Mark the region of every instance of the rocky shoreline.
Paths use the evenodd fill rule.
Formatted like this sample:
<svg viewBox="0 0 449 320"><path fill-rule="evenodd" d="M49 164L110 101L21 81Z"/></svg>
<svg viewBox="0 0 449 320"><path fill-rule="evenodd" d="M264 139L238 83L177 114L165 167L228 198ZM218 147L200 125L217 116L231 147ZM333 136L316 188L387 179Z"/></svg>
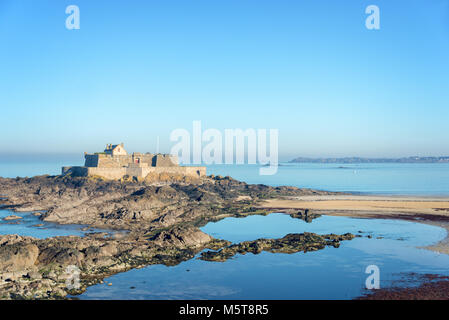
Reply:
<svg viewBox="0 0 449 320"><path fill-rule="evenodd" d="M214 238L202 232L199 228L212 221L217 221L227 217L241 217L258 214L266 215L272 211L256 207L260 201L284 196L331 195L335 193L288 187L273 187L262 185L250 185L228 177L212 176L187 181L181 176L167 176L154 181L136 181L132 180L108 181L96 178L86 178L66 176L41 176L30 178L0 179L0 193L6 197L0 200L3 208L18 212L36 212L41 220L63 224L81 224L96 228L128 231L111 235L106 233L94 233L83 236L70 236L41 239L11 235L0 236L0 299L63 299L69 294L80 294L89 286L100 282L106 277L116 273L153 264L175 265L192 258L204 249L210 249L209 257L213 255L227 257L231 254L264 251L291 253L301 251L318 250L327 245L338 247L340 240L350 240L350 236L304 234L300 235L288 235L280 239L261 239L233 246L227 241ZM320 216L304 210L284 210L293 217L309 221ZM69 289L67 283L73 275L67 271L69 267L79 270L79 288Z"/></svg>

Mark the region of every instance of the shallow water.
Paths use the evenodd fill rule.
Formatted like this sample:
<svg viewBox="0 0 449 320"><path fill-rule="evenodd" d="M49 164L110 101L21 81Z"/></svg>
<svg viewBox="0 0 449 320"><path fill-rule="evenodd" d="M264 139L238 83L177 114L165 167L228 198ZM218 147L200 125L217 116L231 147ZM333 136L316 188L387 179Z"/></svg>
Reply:
<svg viewBox="0 0 449 320"><path fill-rule="evenodd" d="M113 231L94 228L89 228L85 225L80 225L70 224L64 225L43 221L29 212L14 212L7 210L0 210L0 234L14 234L33 237L41 239L59 236L67 236L71 235L78 236L83 236L88 233L97 232L105 232L109 234L113 234ZM9 215L13 215L22 217L22 219L5 221L3 219ZM37 226L41 224L43 226Z"/></svg>
<svg viewBox="0 0 449 320"><path fill-rule="evenodd" d="M256 255L251 254L239 255L225 262L210 262L193 259L172 267L155 265L115 275L107 279L113 285L101 284L90 287L78 299L97 299L101 298L116 299L351 299L363 293L367 275L365 271L367 266L374 264L380 268L381 276L381 286L389 286L402 278L399 274L412 272L449 274L449 256L422 249L415 248L437 242L446 236L446 231L438 227L409 222L392 220L360 219L326 216L316 219L310 224L283 214L272 214L268 216L252 216L244 218L228 218L218 222L206 225L202 230L216 237L230 240L236 242L264 237L280 237L293 232L339 233L363 231L362 235L373 235L371 239L364 237L342 242L340 248L329 247L315 252L288 254L275 254L266 252Z"/></svg>

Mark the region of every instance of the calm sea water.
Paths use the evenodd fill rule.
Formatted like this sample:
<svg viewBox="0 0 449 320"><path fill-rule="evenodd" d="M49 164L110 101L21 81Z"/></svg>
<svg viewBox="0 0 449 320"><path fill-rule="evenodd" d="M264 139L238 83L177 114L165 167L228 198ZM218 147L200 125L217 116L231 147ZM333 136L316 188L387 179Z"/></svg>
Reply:
<svg viewBox="0 0 449 320"><path fill-rule="evenodd" d="M208 174L228 175L234 178L251 183L260 183L274 186L285 185L333 191L342 191L373 194L418 195L426 195L449 196L449 163L421 164L313 164L309 163L299 164L282 163L278 168L277 174L270 176L259 175L259 165L216 165L208 166ZM83 165L83 158L78 155L60 155L50 156L44 155L31 158L8 157L0 155L0 176L6 177L29 176L48 174L54 175L60 174L62 166L77 165Z"/></svg>
<svg viewBox="0 0 449 320"><path fill-rule="evenodd" d="M276 186L284 185L323 190L373 194L449 196L449 163L419 164L374 164L321 164L309 163L293 164L285 163L279 165L277 174L270 176L259 175L259 166L251 166L247 165L237 166L228 165L210 166L207 172L223 175L228 175L236 179L245 181L249 183L258 183Z"/></svg>
<svg viewBox="0 0 449 320"><path fill-rule="evenodd" d="M243 218L228 218L216 223L209 223L202 230L215 236L236 242L264 237L281 237L288 233L295 232L339 233L363 231L362 235L373 235L371 239L365 237L343 242L340 248L328 248L315 252L288 254L277 254L269 253L238 255L225 262L210 262L193 259L173 267L156 265L115 275L106 280L113 285L99 284L88 288L86 292L79 296L80 299L269 299L350 299L365 293L366 269L369 265L377 265L380 270L381 287L392 286L402 279L400 272L432 273L449 274L449 257L415 247L431 244L444 238L446 234L445 230L437 227L408 222L391 220L357 219L342 217L322 217L308 224L301 220L292 218L287 215L274 213L267 216L254 216Z"/></svg>
<svg viewBox="0 0 449 320"><path fill-rule="evenodd" d="M316 252L288 254L275 254L269 253L238 255L225 262L209 262L193 259L172 267L156 265L121 273L105 279L113 285L100 284L93 286L77 298L84 299L349 299L365 293L366 267L373 264L381 269L381 287L394 285L408 272L449 274L449 256L418 248L443 240L447 233L443 228L410 222L391 220L361 219L324 216L309 224L282 214L274 213L264 217L228 218L205 226L201 229L215 237L237 242L265 237L281 237L288 233L312 232L321 233L357 233L362 230L362 235L372 235L371 239L365 237L343 242L340 248L328 248ZM259 176L259 166L209 166L208 173L227 175L251 183L262 183L275 186L288 185L334 191L344 191L379 194L430 195L449 196L449 164L365 164L355 165L321 164L282 164L275 176ZM62 226L46 223L39 228L35 225L43 222L28 213L19 213L24 219L12 223L0 222L0 234L20 234L43 238L58 235L82 235L81 226ZM41 159L37 161L19 161L8 159L0 159L0 176L12 177L42 174L59 174L61 165L82 165L82 159ZM3 210L0 214L0 219L11 213Z"/></svg>
<svg viewBox="0 0 449 320"><path fill-rule="evenodd" d="M53 155L35 155L31 156L27 155L20 156L16 155L4 155L0 154L0 176L3 177L13 178L18 177L29 177L46 174L53 175L57 175L61 173L61 168L64 166L80 166L84 164L84 160L82 155L61 155L57 154Z"/></svg>

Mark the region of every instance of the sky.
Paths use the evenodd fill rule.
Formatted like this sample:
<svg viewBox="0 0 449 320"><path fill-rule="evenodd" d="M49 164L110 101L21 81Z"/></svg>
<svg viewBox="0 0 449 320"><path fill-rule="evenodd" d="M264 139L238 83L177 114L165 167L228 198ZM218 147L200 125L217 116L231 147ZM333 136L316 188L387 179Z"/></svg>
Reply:
<svg viewBox="0 0 449 320"><path fill-rule="evenodd" d="M353 156L382 157L449 155L449 0L308 0L179 0L138 1L62 0L0 0L0 153L75 153L102 151L106 143L124 143L129 151L156 152L158 136L160 152L169 152L173 143L168 140L173 129L183 128L192 131L192 121L200 120L204 129L279 129L279 158L287 160L298 156L315 157ZM365 25L367 5L377 5L380 10L380 30L368 30ZM68 30L65 23L68 16L65 12L67 5L77 5L80 10L80 30Z"/></svg>

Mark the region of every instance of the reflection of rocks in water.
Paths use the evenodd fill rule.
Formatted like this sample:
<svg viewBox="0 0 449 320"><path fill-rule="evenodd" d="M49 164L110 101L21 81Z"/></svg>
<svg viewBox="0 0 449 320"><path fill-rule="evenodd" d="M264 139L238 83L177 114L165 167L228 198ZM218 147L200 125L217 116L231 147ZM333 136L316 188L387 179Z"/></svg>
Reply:
<svg viewBox="0 0 449 320"><path fill-rule="evenodd" d="M332 246L336 248L340 247L340 241L353 239L355 237L352 233L347 233L343 235L333 235L335 234L320 235L313 233L303 233L299 234L289 234L279 239L260 239L252 241L247 241L231 245L217 251L210 251L202 252L200 259L210 261L225 261L238 253L243 254L249 253L258 254L264 251L275 253L290 253L315 251L323 249L327 246Z"/></svg>
<svg viewBox="0 0 449 320"><path fill-rule="evenodd" d="M281 208L276 208L272 207L274 208L266 208L271 212L284 213L289 215L293 218L300 219L308 223L312 222L313 220L322 216L321 214L314 212L309 209L301 209Z"/></svg>
<svg viewBox="0 0 449 320"><path fill-rule="evenodd" d="M88 234L84 237L72 236L38 239L13 235L0 236L0 299L28 298L52 299L65 297L68 293L75 294L83 292L88 286L98 283L105 277L134 268L138 268L153 264L161 264L172 266L191 259L199 252L205 248L218 248L229 243L212 238L193 226L164 231L154 236L154 241L150 241L145 237L132 233L123 236L119 239L108 237L106 233L96 233ZM66 286L66 280L71 275L67 274L67 267L77 267L80 271L80 287L75 290L69 290Z"/></svg>
<svg viewBox="0 0 449 320"><path fill-rule="evenodd" d="M322 216L320 214L312 212L308 209L301 209L297 211L289 214L293 218L297 218L303 220L308 223L310 223L315 219Z"/></svg>
<svg viewBox="0 0 449 320"><path fill-rule="evenodd" d="M89 233L83 237L71 236L42 239L9 235L0 237L0 298L6 299L25 298L62 298L69 294L81 293L90 286L113 274L152 264L175 265L190 259L204 249L229 251L229 241L213 239L198 228L212 221L218 221L227 217L242 217L255 214L266 215L273 210L257 207L261 200L279 197L332 193L289 187L272 187L264 185L250 185L228 177L210 176L188 182L168 179L156 182L104 181L100 179L64 176L37 176L39 177L9 179L0 177L0 194L7 194L7 199L2 200L5 209L24 212L31 211L43 221L65 224L80 224L92 228L129 231L125 234ZM322 238L315 236L305 242L295 239L295 235L276 240L257 240L255 245L267 251L280 252L291 250L317 250L326 245L338 246L339 240ZM74 292L66 288L67 275L65 269L75 265L80 271L80 288ZM307 211L299 214L296 209L295 217L308 221L316 217Z"/></svg>

